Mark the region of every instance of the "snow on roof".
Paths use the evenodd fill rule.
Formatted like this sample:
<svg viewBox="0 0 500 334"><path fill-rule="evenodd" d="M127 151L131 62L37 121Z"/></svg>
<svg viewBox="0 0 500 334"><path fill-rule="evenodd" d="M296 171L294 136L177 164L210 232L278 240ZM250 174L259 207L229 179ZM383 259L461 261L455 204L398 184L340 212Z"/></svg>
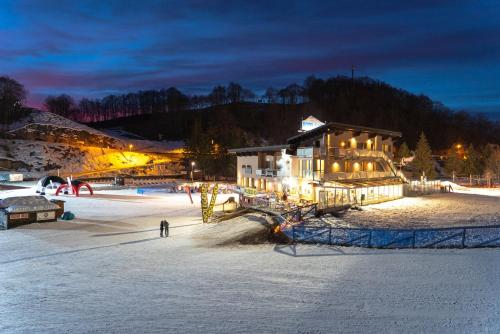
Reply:
<svg viewBox="0 0 500 334"><path fill-rule="evenodd" d="M21 196L17 197L11 197L0 200L0 207L6 211L10 213L19 212L34 212L39 211L54 210L59 209L58 205L49 201L43 196Z"/></svg>

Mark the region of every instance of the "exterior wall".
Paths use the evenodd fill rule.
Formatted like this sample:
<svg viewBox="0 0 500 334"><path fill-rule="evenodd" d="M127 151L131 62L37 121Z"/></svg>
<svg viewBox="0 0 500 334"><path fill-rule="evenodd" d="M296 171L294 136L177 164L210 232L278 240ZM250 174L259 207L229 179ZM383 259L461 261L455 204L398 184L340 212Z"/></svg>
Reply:
<svg viewBox="0 0 500 334"><path fill-rule="evenodd" d="M382 149L387 156L391 159L393 159L393 143L392 138L388 138L382 141Z"/></svg>
<svg viewBox="0 0 500 334"><path fill-rule="evenodd" d="M259 153L251 156L237 156L237 184L242 187L251 188L264 191L282 191L282 176L278 176L276 172L281 169L278 163L281 158L281 151L274 154ZM266 176L261 174L265 170L270 170L274 172L276 176ZM243 166L251 166L251 172L249 172L248 168L244 169Z"/></svg>
<svg viewBox="0 0 500 334"><path fill-rule="evenodd" d="M244 187L252 187L251 183L255 181L256 175L256 171L258 168L258 156L257 155L253 156L237 156L237 185ZM243 170L243 166L251 166L251 173L248 173Z"/></svg>
<svg viewBox="0 0 500 334"><path fill-rule="evenodd" d="M392 138L388 138L383 140L381 135L372 135L368 133L361 133L355 137L353 131L344 131L335 135L335 131L326 135L325 147L319 150L326 153L321 158L325 160L324 175L324 179L349 179L372 178L395 176L388 160L392 158Z"/></svg>
<svg viewBox="0 0 500 334"><path fill-rule="evenodd" d="M319 134L318 138L305 141L298 147L295 156L285 156L284 150L278 151L273 154L260 152L252 156L238 156L237 162L238 184L243 187L251 187L261 191L278 192L286 191L291 198L313 201L319 201L326 191L323 185L330 181L346 179L353 180L371 178L396 177L391 164L393 145L392 138L383 139L381 135L374 135L364 131L353 137L354 131L345 131L338 133L338 130L330 133ZM402 196L402 186L397 185L366 188L345 189L344 197L349 199L349 203L359 203L362 194L366 201L381 201ZM241 166L251 166L251 173L245 172ZM390 196L383 195L389 191Z"/></svg>

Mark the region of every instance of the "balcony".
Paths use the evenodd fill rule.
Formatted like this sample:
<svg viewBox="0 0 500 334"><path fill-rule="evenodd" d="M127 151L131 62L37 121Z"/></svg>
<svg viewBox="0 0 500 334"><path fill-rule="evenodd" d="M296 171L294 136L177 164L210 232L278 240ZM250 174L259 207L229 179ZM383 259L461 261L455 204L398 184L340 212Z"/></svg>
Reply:
<svg viewBox="0 0 500 334"><path fill-rule="evenodd" d="M337 172L330 174L325 175L325 181L344 180L365 179L374 178L392 177L396 176L390 171L374 171L370 172L366 171L362 171L358 172Z"/></svg>
<svg viewBox="0 0 500 334"><path fill-rule="evenodd" d="M261 177L282 177L286 176L284 171L276 169L257 169L256 172L256 176Z"/></svg>
<svg viewBox="0 0 500 334"><path fill-rule="evenodd" d="M329 148L329 155L335 158L355 158L364 157L377 158L381 158L385 159L387 156L384 151L379 151L363 149L345 148L334 148Z"/></svg>

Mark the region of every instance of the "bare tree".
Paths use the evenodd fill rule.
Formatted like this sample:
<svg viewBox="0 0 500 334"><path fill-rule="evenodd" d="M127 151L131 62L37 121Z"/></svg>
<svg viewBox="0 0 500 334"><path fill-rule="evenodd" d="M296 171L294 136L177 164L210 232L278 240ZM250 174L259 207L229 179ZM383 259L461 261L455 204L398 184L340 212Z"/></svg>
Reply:
<svg viewBox="0 0 500 334"><path fill-rule="evenodd" d="M276 103L278 99L278 90L272 87L268 87L264 95L268 103Z"/></svg>
<svg viewBox="0 0 500 334"><path fill-rule="evenodd" d="M227 88L227 97L230 103L237 103L241 102L242 98L243 89L242 86L236 83L232 82L230 82Z"/></svg>
<svg viewBox="0 0 500 334"><path fill-rule="evenodd" d="M212 105L218 105L225 104L227 101L227 96L226 89L223 85L219 85L215 87L214 87L210 95L210 99L212 103Z"/></svg>
<svg viewBox="0 0 500 334"><path fill-rule="evenodd" d="M6 76L2 76L4 77L0 77L0 110L1 116L0 122L3 124L9 124L13 121L21 117L25 114L25 110L22 105L26 97L27 93L23 85L12 79Z"/></svg>
<svg viewBox="0 0 500 334"><path fill-rule="evenodd" d="M71 111L75 106L73 98L65 94L57 96L49 96L45 99L44 106L47 111L60 115L64 117L68 117Z"/></svg>

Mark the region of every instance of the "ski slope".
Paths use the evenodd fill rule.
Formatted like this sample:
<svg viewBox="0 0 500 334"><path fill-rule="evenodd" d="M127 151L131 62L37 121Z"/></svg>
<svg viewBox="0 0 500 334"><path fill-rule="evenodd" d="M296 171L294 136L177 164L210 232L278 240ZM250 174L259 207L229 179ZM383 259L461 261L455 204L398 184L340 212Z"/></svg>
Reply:
<svg viewBox="0 0 500 334"><path fill-rule="evenodd" d="M213 226L202 226L199 211L199 196L194 196L195 205L191 205L186 194L165 194L161 196L139 196L131 191L98 191L95 197L65 197L67 209L74 211L78 219L74 221L32 225L0 232L0 333L11 333L261 333L498 333L500 329L500 249L444 250L382 250L302 245L294 246L267 244L218 247L202 247L192 238ZM166 218L171 223L170 238L159 238L159 221ZM1 192L10 195L28 193L27 189Z"/></svg>

